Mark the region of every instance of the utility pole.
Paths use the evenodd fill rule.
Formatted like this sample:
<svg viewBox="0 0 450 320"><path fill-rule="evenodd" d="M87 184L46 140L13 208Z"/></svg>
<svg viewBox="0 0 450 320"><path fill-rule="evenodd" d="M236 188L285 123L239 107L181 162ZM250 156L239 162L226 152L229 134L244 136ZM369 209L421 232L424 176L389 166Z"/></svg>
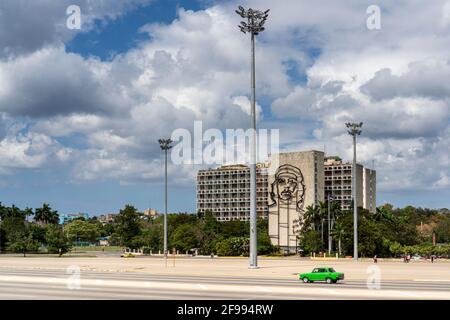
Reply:
<svg viewBox="0 0 450 320"><path fill-rule="evenodd" d="M251 152L250 159L250 264L249 268L257 268L257 204L256 183L257 179L256 174L256 164L257 160L256 153L256 110L255 106L256 102L255 59L255 36L265 30L264 25L268 17L269 10L263 11L255 10L250 8L246 10L240 5L236 11L236 13L248 21L242 21L239 27L241 32L251 34L251 127L250 148Z"/></svg>
<svg viewBox="0 0 450 320"><path fill-rule="evenodd" d="M168 184L167 173L168 151L173 147L171 146L172 140L170 139L159 139L158 141L162 150L164 150L165 154L165 202L164 209L165 207L164 222L164 251L165 267L167 267L167 257L168 253L167 248L167 223L168 205L167 207L168 201L168 190L167 186Z"/></svg>
<svg viewBox="0 0 450 320"><path fill-rule="evenodd" d="M354 260L357 261L358 259L358 225L357 204L356 179L356 137L361 134L361 130L363 123L361 122L359 123L346 123L346 127L349 129L348 132L353 138L353 154L352 177L352 197L353 201L354 221Z"/></svg>

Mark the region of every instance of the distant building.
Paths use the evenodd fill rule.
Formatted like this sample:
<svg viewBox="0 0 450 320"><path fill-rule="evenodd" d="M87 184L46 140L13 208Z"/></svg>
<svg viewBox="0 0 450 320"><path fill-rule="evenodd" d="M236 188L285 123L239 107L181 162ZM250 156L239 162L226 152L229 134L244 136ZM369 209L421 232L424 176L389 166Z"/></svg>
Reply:
<svg viewBox="0 0 450 320"><path fill-rule="evenodd" d="M98 245L101 246L108 246L110 245L108 239L110 238L108 237L100 237L98 240Z"/></svg>
<svg viewBox="0 0 450 320"><path fill-rule="evenodd" d="M76 219L81 218L85 218L83 219L88 220L89 218L89 214L87 213L74 213L72 214L64 214L60 215L60 224L64 224Z"/></svg>
<svg viewBox="0 0 450 320"><path fill-rule="evenodd" d="M143 215L146 217L153 217L153 218L158 216L159 215L157 211L154 209L148 208L143 211Z"/></svg>
<svg viewBox="0 0 450 320"><path fill-rule="evenodd" d="M115 222L114 221L114 219L117 214L112 214L113 213L109 214L103 214L99 216L98 215L98 219L103 225L107 224Z"/></svg>
<svg viewBox="0 0 450 320"><path fill-rule="evenodd" d="M332 195L335 201L339 202L342 210L351 210L352 196L352 163L343 163L339 157L327 157L324 164L325 172L325 199ZM356 164L356 180L357 206L362 207L374 213L376 209L376 171L371 169L365 168L360 164Z"/></svg>

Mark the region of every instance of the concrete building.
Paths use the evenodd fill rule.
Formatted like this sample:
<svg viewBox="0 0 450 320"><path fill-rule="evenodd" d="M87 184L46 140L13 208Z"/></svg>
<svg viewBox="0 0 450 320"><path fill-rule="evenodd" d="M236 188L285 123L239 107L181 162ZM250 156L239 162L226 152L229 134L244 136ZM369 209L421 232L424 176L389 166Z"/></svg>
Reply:
<svg viewBox="0 0 450 320"><path fill-rule="evenodd" d="M214 214L219 221L242 220L246 221L250 219L250 170L248 166L242 165L229 165L214 169L200 170L197 175L197 211L203 213L209 210ZM263 218L267 218L268 214L267 164L257 164L257 216Z"/></svg>
<svg viewBox="0 0 450 320"><path fill-rule="evenodd" d="M351 210L352 192L352 163L343 163L339 157L325 157L324 152L314 151L280 153L272 155L268 163L257 165L257 211L258 217L269 218L269 234L272 244L280 246L283 251L292 253L297 252L298 241L297 236L303 220L303 215L307 206L314 205L326 200L329 195L334 195L335 201L339 201L342 210ZM221 166L216 169L200 170L197 175L197 211L204 213L209 209L219 221L240 220L249 220L250 206L250 172L248 167L244 165ZM358 205L371 211L376 211L376 172L357 163L356 169Z"/></svg>
<svg viewBox="0 0 450 320"><path fill-rule="evenodd" d="M376 171L373 169L364 168L363 181L363 207L371 212L376 212Z"/></svg>
<svg viewBox="0 0 450 320"><path fill-rule="evenodd" d="M89 214L87 213L75 213L71 214L64 214L60 216L60 224L64 224L69 222L75 219L79 218L83 218L86 220L90 219L89 218Z"/></svg>
<svg viewBox="0 0 450 320"><path fill-rule="evenodd" d="M158 216L159 215L157 211L154 209L148 208L143 211L143 216L147 217L151 217L154 218Z"/></svg>
<svg viewBox="0 0 450 320"><path fill-rule="evenodd" d="M335 157L327 157L324 164L325 176L325 199L332 195L335 201L339 202L342 210L351 210L352 196L352 163L343 163L339 157L333 156ZM364 167L360 164L357 164L356 169L356 185L357 205L373 212L376 210L376 171Z"/></svg>
<svg viewBox="0 0 450 320"><path fill-rule="evenodd" d="M303 215L306 207L310 205L315 205L324 200L324 153L320 151L307 151L305 152L297 152L283 153L272 155L269 165L270 173L268 181L269 185L269 234L272 244L280 246L283 251L296 253L298 244L297 236L303 220Z"/></svg>
<svg viewBox="0 0 450 320"><path fill-rule="evenodd" d="M117 214L112 214L113 213L109 214L103 214L99 216L98 215L98 220L104 225L109 223L113 223L114 221L114 219Z"/></svg>

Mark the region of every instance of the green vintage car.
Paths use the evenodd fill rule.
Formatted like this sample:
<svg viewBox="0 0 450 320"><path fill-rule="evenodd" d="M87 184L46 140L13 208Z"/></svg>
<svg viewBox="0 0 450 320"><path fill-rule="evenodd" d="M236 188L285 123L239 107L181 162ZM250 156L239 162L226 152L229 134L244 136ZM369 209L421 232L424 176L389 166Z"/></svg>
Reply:
<svg viewBox="0 0 450 320"><path fill-rule="evenodd" d="M333 268L327 267L321 267L319 268L314 268L312 272L299 274L299 280L301 280L305 283L317 281L324 281L329 284L334 283L335 283L339 280L343 280L344 278L344 273L336 272Z"/></svg>

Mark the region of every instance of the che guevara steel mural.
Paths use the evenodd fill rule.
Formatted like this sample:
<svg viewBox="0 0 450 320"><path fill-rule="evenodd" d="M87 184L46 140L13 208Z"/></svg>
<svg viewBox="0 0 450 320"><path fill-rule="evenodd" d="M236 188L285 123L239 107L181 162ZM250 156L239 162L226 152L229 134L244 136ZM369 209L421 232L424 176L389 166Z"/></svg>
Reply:
<svg viewBox="0 0 450 320"><path fill-rule="evenodd" d="M284 221L288 222L287 231L287 239L295 239L300 227L300 222L303 217L305 194L305 186L304 177L301 170L299 168L289 164L284 164L277 168L274 176L274 180L270 187L270 198L271 202L269 206L272 212L276 211L279 217L278 219L278 225L280 222L280 215L286 215ZM296 240L288 240L289 243ZM278 228L281 233L280 224Z"/></svg>

